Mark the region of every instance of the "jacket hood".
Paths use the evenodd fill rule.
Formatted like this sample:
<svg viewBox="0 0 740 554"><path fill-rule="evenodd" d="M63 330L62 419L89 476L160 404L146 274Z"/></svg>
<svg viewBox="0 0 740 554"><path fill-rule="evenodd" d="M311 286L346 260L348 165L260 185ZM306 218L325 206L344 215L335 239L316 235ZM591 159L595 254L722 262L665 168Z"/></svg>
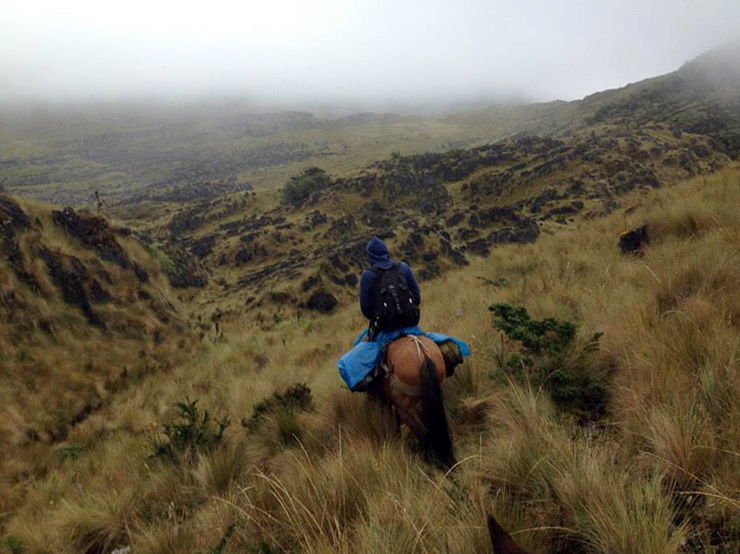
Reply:
<svg viewBox="0 0 740 554"><path fill-rule="evenodd" d="M387 247L383 241L376 237L373 237L368 243L366 249L368 260L373 268L384 269L388 269L393 266L393 262L390 259L390 255Z"/></svg>

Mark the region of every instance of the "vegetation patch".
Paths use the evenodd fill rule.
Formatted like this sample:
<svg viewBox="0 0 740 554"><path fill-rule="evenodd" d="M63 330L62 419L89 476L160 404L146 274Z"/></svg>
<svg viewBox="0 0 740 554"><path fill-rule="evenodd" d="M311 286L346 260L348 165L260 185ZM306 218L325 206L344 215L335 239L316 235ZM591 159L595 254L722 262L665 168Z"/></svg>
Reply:
<svg viewBox="0 0 740 554"><path fill-rule="evenodd" d="M185 458L193 460L200 453L209 452L221 443L224 437L224 432L230 425L230 421L226 418L213 420L207 409L200 410L197 406L197 400L191 401L187 398L175 404L179 419L172 422L163 423L165 441L155 440L153 447L153 457L175 461Z"/></svg>
<svg viewBox="0 0 740 554"><path fill-rule="evenodd" d="M555 404L562 409L577 416L582 420L591 421L602 418L606 414L609 392L606 380L593 370L592 358L588 355L597 349L601 333L595 333L585 345L579 348L575 343L578 326L571 322L548 318L539 321L531 319L525 307L501 303L496 303L488 308L495 314L494 326L505 333L508 338L520 344L520 351L507 355L502 351L499 357L499 370L493 373L492 377L498 379L506 377L546 390Z"/></svg>
<svg viewBox="0 0 740 554"><path fill-rule="evenodd" d="M331 176L321 169L317 167L312 167L305 170L299 174L291 177L282 190L282 200L284 204L299 206L312 194L331 186L332 182Z"/></svg>
<svg viewBox="0 0 740 554"><path fill-rule="evenodd" d="M266 399L256 404L253 408L252 416L249 419L245 418L242 421L242 425L249 430L254 431L258 429L261 423L267 416L281 411L294 413L296 409L305 411L313 409L313 399L311 390L305 383L300 383L293 386L289 387L283 392L276 392Z"/></svg>

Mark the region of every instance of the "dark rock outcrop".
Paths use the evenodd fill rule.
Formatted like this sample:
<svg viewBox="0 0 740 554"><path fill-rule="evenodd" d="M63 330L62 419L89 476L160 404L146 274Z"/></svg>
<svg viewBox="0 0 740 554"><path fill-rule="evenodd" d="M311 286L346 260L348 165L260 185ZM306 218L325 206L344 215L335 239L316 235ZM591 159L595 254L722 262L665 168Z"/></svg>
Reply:
<svg viewBox="0 0 740 554"><path fill-rule="evenodd" d="M0 234L8 235L17 231L28 229L31 225L31 221L19 205L7 197L0 196Z"/></svg>
<svg viewBox="0 0 740 554"><path fill-rule="evenodd" d="M111 296L105 292L97 281L91 280L85 266L78 258L71 256L65 256L59 253L50 251L44 248L38 253L46 265L53 283L59 288L66 303L79 307L90 324L104 330L106 329L106 324L98 314L93 310L86 289L86 285L94 291L94 295L100 300Z"/></svg>
<svg viewBox="0 0 740 554"><path fill-rule="evenodd" d="M620 237L619 242L620 253L625 254L642 255L642 250L644 245L649 243L648 227L645 225L642 226L623 233Z"/></svg>
<svg viewBox="0 0 740 554"><path fill-rule="evenodd" d="M18 204L6 197L0 196L0 250L18 279L27 285L35 292L41 292L41 287L34 275L27 270L17 235L21 232L31 228L30 218L25 214Z"/></svg>
<svg viewBox="0 0 740 554"><path fill-rule="evenodd" d="M205 286L208 282L208 278L207 274L201 265L194 259L188 255L186 251L179 247L174 245L169 245L165 250L169 263L165 264L164 270L172 287L177 288L186 288L190 287L201 288Z"/></svg>
<svg viewBox="0 0 740 554"><path fill-rule="evenodd" d="M309 309L323 313L329 313L333 311L339 303L335 296L327 292L321 291L317 291L310 296L305 306Z"/></svg>
<svg viewBox="0 0 740 554"><path fill-rule="evenodd" d="M85 248L93 250L99 255L101 259L115 263L125 269L130 267L131 263L123 249L117 241L115 233L106 220L102 217L90 216L82 216L76 213L74 209L69 206L60 211L52 211L52 217L55 223L71 236L78 239Z"/></svg>

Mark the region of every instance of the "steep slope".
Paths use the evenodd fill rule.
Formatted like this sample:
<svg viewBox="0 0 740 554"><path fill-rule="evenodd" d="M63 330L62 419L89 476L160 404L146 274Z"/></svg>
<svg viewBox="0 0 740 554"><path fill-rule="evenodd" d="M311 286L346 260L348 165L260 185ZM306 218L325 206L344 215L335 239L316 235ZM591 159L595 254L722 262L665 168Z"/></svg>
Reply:
<svg viewBox="0 0 740 554"><path fill-rule="evenodd" d="M633 196L642 205L554 232L529 245L506 245L424 286L423 327L454 334L471 342L474 356L443 384L460 465L447 475L423 461L412 437L393 435L362 397L343 390L334 362L363 324L355 306L340 309L331 317L303 318L288 315L267 333L248 316L226 325L224 342L213 342L201 356L118 397L108 408L76 428L73 441L86 446L56 474L38 482L7 525L14 544L28 552L108 552L128 545L136 552L370 553L489 552L484 513L491 510L528 550L537 553L727 554L738 550L740 419L738 345L740 265L735 248L740 238L740 168L733 166L720 172ZM565 351L552 350L521 373L512 362L532 353L493 324L488 306L498 302L525 306L535 321L551 318L578 326L575 340ZM587 425L575 418L551 387L533 385L538 369L554 370L556 380L583 370L609 388L608 411ZM215 436L216 427L180 418L173 404L188 397L216 417L233 421L215 445L157 458L153 440L177 446L156 431L163 422ZM642 256L621 256L616 243L626 218L630 225L648 224L652 239ZM120 429L101 437L100 427ZM136 413L137 427L126 426Z"/></svg>
<svg viewBox="0 0 740 554"><path fill-rule="evenodd" d="M598 93L584 99L577 108L588 123L623 121L644 124L651 121L665 123L672 126L677 134L683 131L710 136L718 141L731 156L736 157L740 152L740 61L740 42L730 43L701 55L685 64L675 72L631 85L619 90Z"/></svg>
<svg viewBox="0 0 740 554"><path fill-rule="evenodd" d="M364 245L373 234L386 239L395 255L411 264L422 280L434 279L446 271L461 266L503 244L535 242L539 235L580 220L606 215L619 208L628 192L658 188L664 183L716 171L729 161L711 138L687 133L678 138L666 125L601 125L555 138L526 135L475 148L414 156L395 156L371 166L356 177L333 179L325 177L320 190L296 196L284 196L282 203L265 192L249 198L235 196L186 209L153 234L165 250L188 253L212 275L210 283L200 280L201 290L190 293L205 310L239 313L246 307L259 309L268 323L274 313L307 308L329 311L338 303L355 300L358 274L365 265ZM310 177L298 175L292 185Z"/></svg>
<svg viewBox="0 0 740 554"><path fill-rule="evenodd" d="M173 283L195 284L204 290L187 294L214 314L258 306L267 322L277 312L308 308L328 310L354 294L355 275L363 266L362 244L373 234L387 239L396 255L412 263L423 279L434 278L450 268L468 264L472 256L486 256L493 247L509 242L529 242L561 225L606 214L619 207L623 196L631 190L657 188L663 183L715 171L736 154L740 129L740 77L738 44L731 44L698 57L674 73L590 96L582 101L493 110L447 118L480 131L499 117L509 130L517 119L520 128L546 133L539 135L522 133L484 146L408 156L398 154L335 180L312 194L281 204L272 192L229 194L193 204L175 213L165 227L154 230L154 237L182 270ZM213 277L208 284L203 269Z"/></svg>
<svg viewBox="0 0 740 554"><path fill-rule="evenodd" d="M0 466L0 498L9 499L22 492L24 483L56 466L64 459L55 446L66 438L70 429L107 404L112 396L148 374L169 369L193 348L185 321L170 300L169 288L156 260L124 230L114 230L104 219L77 213L72 209L56 210L0 195L0 448L4 452Z"/></svg>

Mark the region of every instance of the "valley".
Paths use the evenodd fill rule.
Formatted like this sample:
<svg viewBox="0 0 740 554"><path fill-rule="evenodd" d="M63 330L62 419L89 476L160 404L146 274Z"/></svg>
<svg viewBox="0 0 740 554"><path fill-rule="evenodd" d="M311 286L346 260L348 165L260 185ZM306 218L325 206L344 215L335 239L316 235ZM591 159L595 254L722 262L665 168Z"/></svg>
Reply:
<svg viewBox="0 0 740 554"><path fill-rule="evenodd" d="M385 114L334 116L298 112L256 113L238 105L148 111L133 107L3 114L0 129L0 480L0 552L106 554L129 546L134 553L229 552L252 553L489 552L484 516L493 512L527 549L538 553L730 553L740 548L737 326L740 319L738 245L740 67L722 49L702 55L673 73L573 102L507 106L432 117ZM452 334L470 343L473 355L443 387L459 461L454 471L442 473L424 458L411 434L393 434L377 409L344 386L334 364L366 324L358 309L358 276L366 264L364 246L372 235L385 239L394 257L409 262L422 286L422 328ZM549 319L574 331L569 341L534 350L506 325L507 306L522 308L534 326ZM620 233L646 225L650 239L636 256L619 254Z"/></svg>

